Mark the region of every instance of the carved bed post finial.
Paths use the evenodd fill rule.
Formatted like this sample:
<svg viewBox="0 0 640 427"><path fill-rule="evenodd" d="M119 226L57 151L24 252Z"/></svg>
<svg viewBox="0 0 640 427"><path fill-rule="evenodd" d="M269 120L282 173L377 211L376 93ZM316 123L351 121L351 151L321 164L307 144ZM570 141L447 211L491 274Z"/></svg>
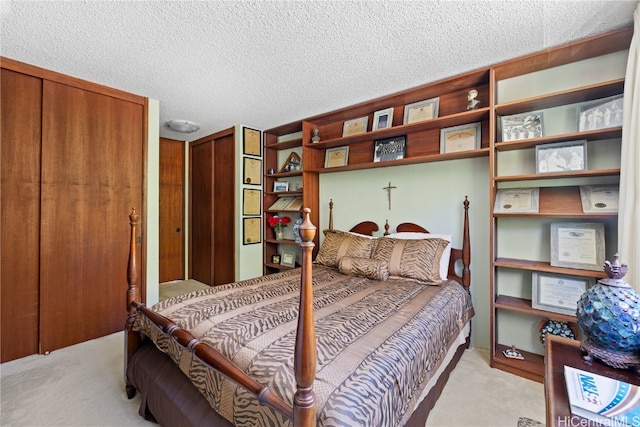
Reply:
<svg viewBox="0 0 640 427"><path fill-rule="evenodd" d="M333 203L332 199L330 199L329 206L329 224L328 228L331 230L333 230Z"/></svg>
<svg viewBox="0 0 640 427"><path fill-rule="evenodd" d="M463 243L462 254L463 268L462 275L463 285L469 292L470 282L470 250L469 221L469 214L468 216L469 203L468 198L465 194L465 199L463 203L464 207L464 217Z"/></svg>
<svg viewBox="0 0 640 427"><path fill-rule="evenodd" d="M128 311L127 326L128 330L132 326L137 310L136 308L132 306L132 302L140 300L138 286L139 275L137 259L137 246L136 241L139 216L134 206L129 216L131 233L130 234L130 247L127 271L128 292L127 295L127 311Z"/></svg>
<svg viewBox="0 0 640 427"><path fill-rule="evenodd" d="M390 234L389 231L390 225L389 227L388 218L385 222L384 228L385 230L383 235L386 236Z"/></svg>
<svg viewBox="0 0 640 427"><path fill-rule="evenodd" d="M317 359L313 304L312 271L312 253L314 246L313 240L317 229L310 221L310 208L303 208L305 218L299 229L302 240L300 244L302 251L301 286L300 293L300 304L294 358L294 368L297 386L297 390L294 395L293 402L293 427L316 426L316 409L315 394L313 390L313 384L316 372Z"/></svg>

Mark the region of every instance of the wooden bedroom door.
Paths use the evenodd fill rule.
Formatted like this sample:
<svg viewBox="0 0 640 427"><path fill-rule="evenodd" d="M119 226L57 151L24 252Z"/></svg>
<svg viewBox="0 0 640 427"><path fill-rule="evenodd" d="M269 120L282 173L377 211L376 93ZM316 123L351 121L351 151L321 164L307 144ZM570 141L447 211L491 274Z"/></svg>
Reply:
<svg viewBox="0 0 640 427"><path fill-rule="evenodd" d="M129 231L128 214L134 206L143 214L142 198L145 106L134 101L45 80L43 86L42 145L40 243L40 352L46 352L122 330L126 319L124 299L127 287L126 276Z"/></svg>
<svg viewBox="0 0 640 427"><path fill-rule="evenodd" d="M0 311L1 316L0 323L2 340L0 361L3 362L38 353L39 265L40 165L42 79L5 69L1 70L1 179L0 193L2 197L0 229L1 248Z"/></svg>
<svg viewBox="0 0 640 427"><path fill-rule="evenodd" d="M185 278L184 265L185 256L184 245L184 191L185 157L185 142L160 137L160 163L159 174L160 178L159 193L159 281L162 283Z"/></svg>

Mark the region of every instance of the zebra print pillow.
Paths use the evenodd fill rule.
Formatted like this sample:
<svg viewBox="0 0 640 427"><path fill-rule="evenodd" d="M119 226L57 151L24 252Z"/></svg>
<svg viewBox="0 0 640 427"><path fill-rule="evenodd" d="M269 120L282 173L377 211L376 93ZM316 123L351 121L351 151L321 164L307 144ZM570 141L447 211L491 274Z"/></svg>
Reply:
<svg viewBox="0 0 640 427"><path fill-rule="evenodd" d="M440 276L440 260L446 247L449 242L440 238L422 240L402 239L397 239L385 237L379 239L373 254L372 258L379 260L388 261L390 278L399 277L413 279L429 284L439 284L443 282Z"/></svg>
<svg viewBox="0 0 640 427"><path fill-rule="evenodd" d="M340 259L338 265L339 271L343 274L351 276L362 276L373 280L386 281L389 277L389 272L388 265L386 261L372 259L368 258L352 257L345 256Z"/></svg>
<svg viewBox="0 0 640 427"><path fill-rule="evenodd" d="M320 264L330 267L338 268L339 259L345 256L365 258L370 258L373 250L376 244L376 239L364 237L338 230L324 230L325 238L316 257L315 261Z"/></svg>

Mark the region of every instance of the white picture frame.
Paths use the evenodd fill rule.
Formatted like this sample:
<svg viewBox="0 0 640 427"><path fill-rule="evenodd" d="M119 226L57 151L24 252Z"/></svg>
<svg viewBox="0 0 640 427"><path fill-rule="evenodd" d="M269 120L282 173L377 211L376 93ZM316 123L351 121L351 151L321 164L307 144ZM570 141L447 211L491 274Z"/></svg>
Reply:
<svg viewBox="0 0 640 427"><path fill-rule="evenodd" d="M579 140L537 145L535 148L536 166L536 174L583 171L587 169L587 140Z"/></svg>
<svg viewBox="0 0 640 427"><path fill-rule="evenodd" d="M563 267L587 270L602 271L605 260L605 244L604 223L591 223L561 222L561 223L550 223L550 266Z"/></svg>
<svg viewBox="0 0 640 427"><path fill-rule="evenodd" d="M500 117L500 124L502 132L502 142L516 141L525 139L538 138L544 136L544 117L542 111L535 111L526 113Z"/></svg>
<svg viewBox="0 0 640 427"><path fill-rule="evenodd" d="M439 113L439 97L429 99L405 105L404 109L403 124L409 124L437 118Z"/></svg>
<svg viewBox="0 0 640 427"><path fill-rule="evenodd" d="M609 185L605 184L599 185L584 185L579 187L580 191L583 213L617 213L619 208L619 185L615 184Z"/></svg>
<svg viewBox="0 0 640 427"><path fill-rule="evenodd" d="M576 315L577 303L583 293L596 283L594 278L538 272L532 272L532 308L567 315Z"/></svg>
<svg viewBox="0 0 640 427"><path fill-rule="evenodd" d="M393 117L394 107L389 108L377 111L374 114L373 121L372 130L378 130L382 129L391 128L393 123Z"/></svg>
<svg viewBox="0 0 640 427"><path fill-rule="evenodd" d="M273 192L285 192L289 191L289 182L287 181L275 181L273 187Z"/></svg>
<svg viewBox="0 0 640 427"><path fill-rule="evenodd" d="M501 189L497 190L494 205L494 213L503 213L507 214L524 213L539 213L539 188L519 188Z"/></svg>

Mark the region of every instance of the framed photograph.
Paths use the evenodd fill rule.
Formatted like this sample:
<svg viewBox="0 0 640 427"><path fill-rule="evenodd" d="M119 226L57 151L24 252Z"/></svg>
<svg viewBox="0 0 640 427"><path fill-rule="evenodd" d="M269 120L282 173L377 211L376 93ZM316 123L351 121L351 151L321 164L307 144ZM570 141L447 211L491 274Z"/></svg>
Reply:
<svg viewBox="0 0 640 427"><path fill-rule="evenodd" d="M512 189L502 189L497 191L494 206L494 213L538 213L539 209L539 188L516 188Z"/></svg>
<svg viewBox="0 0 640 427"><path fill-rule="evenodd" d="M585 131L596 130L606 128L622 126L623 118L623 95L621 94L594 101L586 102L579 104L577 109L578 131Z"/></svg>
<svg viewBox="0 0 640 427"><path fill-rule="evenodd" d="M551 223L551 233L550 243L551 255L550 266L564 267L588 270L602 271L605 260L605 248L604 223Z"/></svg>
<svg viewBox="0 0 640 427"><path fill-rule="evenodd" d="M614 184L610 185L603 184L605 185L588 185L580 186L580 191L583 213L618 213L619 193L619 185Z"/></svg>
<svg viewBox="0 0 640 427"><path fill-rule="evenodd" d="M406 136L400 136L398 137L388 138L374 141L374 162L378 162L385 161L403 159L406 151Z"/></svg>
<svg viewBox="0 0 640 427"><path fill-rule="evenodd" d="M249 185L261 185L262 169L262 160L260 159L248 157L243 157L244 163L243 171L244 175L243 179L243 183Z"/></svg>
<svg viewBox="0 0 640 427"><path fill-rule="evenodd" d="M243 155L251 155L261 157L261 149L262 145L261 138L261 131L253 129L247 127L243 127Z"/></svg>
<svg viewBox="0 0 640 427"><path fill-rule="evenodd" d="M285 192L289 190L289 182L287 181L275 181L274 184L273 191L276 192Z"/></svg>
<svg viewBox="0 0 640 427"><path fill-rule="evenodd" d="M394 108L391 107L386 109L377 111L374 113L372 130L376 130L388 128L392 127L393 115Z"/></svg>
<svg viewBox="0 0 640 427"><path fill-rule="evenodd" d="M278 254L274 254L273 256L272 254L271 260L272 264L280 264L280 255Z"/></svg>
<svg viewBox="0 0 640 427"><path fill-rule="evenodd" d="M342 136L344 137L363 133L367 133L368 120L368 116L363 117L351 120L345 121L343 127L343 131Z"/></svg>
<svg viewBox="0 0 640 427"><path fill-rule="evenodd" d="M252 217L250 218L243 218L243 245L256 244L261 243L261 217Z"/></svg>
<svg viewBox="0 0 640 427"><path fill-rule="evenodd" d="M441 129L440 142L440 153L448 153L478 149L481 147L481 122L468 124Z"/></svg>
<svg viewBox="0 0 640 427"><path fill-rule="evenodd" d="M325 151L325 163L324 167L327 168L345 166L348 164L348 160L349 146L343 146L341 147L330 148Z"/></svg>
<svg viewBox="0 0 640 427"><path fill-rule="evenodd" d="M302 161L300 157L296 152L292 151L287 158L280 169L278 173L285 173L289 172L302 171Z"/></svg>
<svg viewBox="0 0 640 427"><path fill-rule="evenodd" d="M536 161L536 173L548 173L561 172L582 171L587 169L587 140L580 140L538 145L535 147Z"/></svg>
<svg viewBox="0 0 640 427"><path fill-rule="evenodd" d="M439 109L439 97L430 99L406 105L404 108L404 113L403 124L408 124L433 119L438 117Z"/></svg>
<svg viewBox="0 0 640 427"><path fill-rule="evenodd" d="M532 272L532 308L568 315L575 315L577 308L577 302L585 291L595 283L595 279L582 277L536 272Z"/></svg>
<svg viewBox="0 0 640 427"><path fill-rule="evenodd" d="M281 253L280 264L282 266L294 268L296 263L296 252L294 251L283 250Z"/></svg>
<svg viewBox="0 0 640 427"><path fill-rule="evenodd" d="M500 120L502 131L502 142L522 140L524 139L537 138L544 136L543 116L543 111L538 111L529 113L506 116L502 116Z"/></svg>
<svg viewBox="0 0 640 427"><path fill-rule="evenodd" d="M255 189L243 189L243 215L260 215L261 211L261 202L262 198L261 194L261 190Z"/></svg>

